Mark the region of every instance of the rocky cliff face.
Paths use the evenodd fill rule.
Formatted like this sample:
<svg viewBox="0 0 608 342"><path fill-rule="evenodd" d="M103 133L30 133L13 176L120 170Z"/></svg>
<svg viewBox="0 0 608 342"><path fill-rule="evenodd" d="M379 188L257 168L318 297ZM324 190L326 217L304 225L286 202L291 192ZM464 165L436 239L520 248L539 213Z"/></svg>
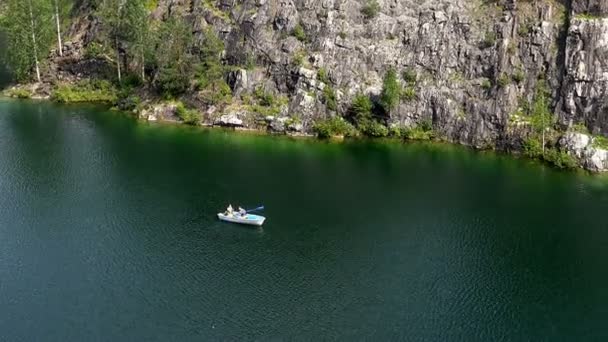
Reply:
<svg viewBox="0 0 608 342"><path fill-rule="evenodd" d="M202 29L211 26L225 43L224 63L237 66L255 62L255 69L238 68L227 77L235 96L252 92L258 86L289 98L289 102L278 115L297 120L301 129L308 130L316 119L346 113L349 102L359 91L376 97L380 92L383 74L391 67L402 74L401 84L408 89L409 96L401 100L399 107L383 118L387 125L410 127L430 121L435 132L445 140L480 147L518 148L519 141L513 133L523 106L531 101L540 78L551 89L551 104L563 128L582 123L594 134L608 134L608 1L601 0L378 0L380 11L371 19L361 12L367 2L363 0L160 0L152 16L159 21L176 14L188 18L197 39L202 39ZM96 37L95 19L84 17L72 26L72 44L77 47L85 46ZM329 85L337 91L338 111L327 110L323 100L323 89ZM84 62L79 58L64 60L59 70L79 73L74 66ZM201 108L207 122L214 122L222 112L216 109ZM247 122L248 112L233 108L231 114ZM296 37L291 33L300 26L305 34ZM318 70L327 70L327 75L320 78Z"/></svg>

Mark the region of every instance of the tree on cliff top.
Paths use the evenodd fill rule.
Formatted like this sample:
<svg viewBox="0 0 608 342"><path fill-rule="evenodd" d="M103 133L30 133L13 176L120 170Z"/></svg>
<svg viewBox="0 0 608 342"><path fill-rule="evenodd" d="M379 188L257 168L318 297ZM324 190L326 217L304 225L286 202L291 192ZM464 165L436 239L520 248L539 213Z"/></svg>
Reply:
<svg viewBox="0 0 608 342"><path fill-rule="evenodd" d="M52 29L52 15L53 11L49 0L8 0L6 4L5 14L0 23L6 33L8 49L8 63L13 73L17 79L22 80L26 79L30 74L33 68L35 72L37 82L41 81L40 61L47 56L50 44L53 36Z"/></svg>

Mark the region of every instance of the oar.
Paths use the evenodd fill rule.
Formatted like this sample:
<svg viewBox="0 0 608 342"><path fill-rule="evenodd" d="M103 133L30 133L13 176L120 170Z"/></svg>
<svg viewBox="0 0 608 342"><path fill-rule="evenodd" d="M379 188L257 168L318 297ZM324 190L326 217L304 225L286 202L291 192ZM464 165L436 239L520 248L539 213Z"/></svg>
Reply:
<svg viewBox="0 0 608 342"><path fill-rule="evenodd" d="M245 211L248 213L257 211L264 210L264 206L261 206L254 209L248 210Z"/></svg>

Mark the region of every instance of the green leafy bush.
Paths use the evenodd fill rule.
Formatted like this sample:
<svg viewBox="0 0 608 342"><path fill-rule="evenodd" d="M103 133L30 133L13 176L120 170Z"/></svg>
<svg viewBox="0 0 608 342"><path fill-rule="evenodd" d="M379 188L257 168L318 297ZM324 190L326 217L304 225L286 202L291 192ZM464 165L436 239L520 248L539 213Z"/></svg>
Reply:
<svg viewBox="0 0 608 342"><path fill-rule="evenodd" d="M589 131L587 127L584 123L578 123L571 126L570 130L578 133L589 134Z"/></svg>
<svg viewBox="0 0 608 342"><path fill-rule="evenodd" d="M382 91L380 95L380 102L386 113L390 113L397 105L399 101L401 93L401 89L399 84L397 80L397 75L394 69L389 69L386 73L383 80L383 86Z"/></svg>
<svg viewBox="0 0 608 342"><path fill-rule="evenodd" d="M327 70L323 67L322 67L318 70L317 77L319 80L320 81L324 83L328 83L330 82Z"/></svg>
<svg viewBox="0 0 608 342"><path fill-rule="evenodd" d="M336 116L328 119L316 122L313 126L313 130L319 138L328 138L334 136L352 136L356 135L356 130L351 124L346 121L341 117Z"/></svg>
<svg viewBox="0 0 608 342"><path fill-rule="evenodd" d="M402 135L402 131L400 127L396 126L390 126L389 129L388 135L395 138L400 138Z"/></svg>
<svg viewBox="0 0 608 342"><path fill-rule="evenodd" d="M489 79L485 79L481 82L481 86L483 88L481 89L488 90L492 88L492 84Z"/></svg>
<svg viewBox="0 0 608 342"><path fill-rule="evenodd" d="M357 126L360 131L365 135L371 137L386 137L389 133L388 128L384 125L375 120L371 119L372 120L362 120L360 123L359 121Z"/></svg>
<svg viewBox="0 0 608 342"><path fill-rule="evenodd" d="M105 54L107 49L101 44L96 42L90 42L85 48L84 56L87 58L92 59L101 58Z"/></svg>
<svg viewBox="0 0 608 342"><path fill-rule="evenodd" d="M191 125L198 125L200 121L200 117L199 113L195 110L186 108L183 103L182 104L181 102L177 104L176 111L176 115L185 123Z"/></svg>
<svg viewBox="0 0 608 342"><path fill-rule="evenodd" d="M515 82L519 84L525 80L525 74L522 69L518 69L513 75L512 77Z"/></svg>
<svg viewBox="0 0 608 342"><path fill-rule="evenodd" d="M326 85L323 90L323 101L328 109L332 111L336 111L337 109L337 98L335 90L330 85Z"/></svg>
<svg viewBox="0 0 608 342"><path fill-rule="evenodd" d="M495 32L493 31L487 31L484 37L483 43L483 47L486 48L492 47L496 43L497 37Z"/></svg>
<svg viewBox="0 0 608 342"><path fill-rule="evenodd" d="M272 106L276 103L275 98L273 94L269 92L266 91L264 87L256 87L254 91L254 95L260 105L265 106Z"/></svg>
<svg viewBox="0 0 608 342"><path fill-rule="evenodd" d="M563 151L553 148L549 148L551 149L546 149L544 156L544 160L560 168L567 169L572 169L578 166L577 160L569 154Z"/></svg>
<svg viewBox="0 0 608 342"><path fill-rule="evenodd" d="M303 28L300 24L297 24L294 28L292 32L292 35L297 39L302 42L306 42L307 38L306 34Z"/></svg>
<svg viewBox="0 0 608 342"><path fill-rule="evenodd" d="M525 155L531 158L537 158L542 156L543 152L542 144L540 140L537 138L529 138L524 141L523 145L523 149L524 155Z"/></svg>
<svg viewBox="0 0 608 342"><path fill-rule="evenodd" d="M510 84L510 79L507 74L503 73L499 76L497 84L502 88L503 88Z"/></svg>
<svg viewBox="0 0 608 342"><path fill-rule="evenodd" d="M200 92L201 98L208 104L212 105L216 105L222 103L228 103L232 98L232 91L228 84L222 79L214 81L210 84L204 89Z"/></svg>
<svg viewBox="0 0 608 342"><path fill-rule="evenodd" d="M190 85L189 75L181 72L178 68L172 66L168 66L160 69L158 72L154 82L156 87L162 95L163 94L166 98L175 97L187 91Z"/></svg>
<svg viewBox="0 0 608 342"><path fill-rule="evenodd" d="M380 10L380 6L378 2L375 0L368 0L363 7L362 6L361 12L366 19L371 19L377 16Z"/></svg>
<svg viewBox="0 0 608 342"><path fill-rule="evenodd" d="M416 99L416 90L415 88L411 86L408 86L403 89L401 96L405 101L412 101Z"/></svg>
<svg viewBox="0 0 608 342"><path fill-rule="evenodd" d="M429 140L434 137L434 133L432 127L432 122L429 120L425 120L420 123L415 127L406 130L402 133L405 138L412 140Z"/></svg>

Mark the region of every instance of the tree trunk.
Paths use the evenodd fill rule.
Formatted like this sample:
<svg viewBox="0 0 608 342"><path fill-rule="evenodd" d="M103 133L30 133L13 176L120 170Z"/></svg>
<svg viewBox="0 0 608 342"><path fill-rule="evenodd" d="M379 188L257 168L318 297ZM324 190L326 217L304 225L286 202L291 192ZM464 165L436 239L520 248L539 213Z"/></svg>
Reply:
<svg viewBox="0 0 608 342"><path fill-rule="evenodd" d="M545 129L543 126L542 139L542 153L544 157L545 154Z"/></svg>
<svg viewBox="0 0 608 342"><path fill-rule="evenodd" d="M116 47L116 55L117 59L116 61L117 67L117 71L118 81L120 84L122 79L121 74L121 58L118 46L118 39L115 39Z"/></svg>
<svg viewBox="0 0 608 342"><path fill-rule="evenodd" d="M145 82L145 78L146 80L145 73L145 55L142 51L142 59L141 64L142 62L141 68L141 72L142 82L146 83Z"/></svg>
<svg viewBox="0 0 608 342"><path fill-rule="evenodd" d="M59 11L58 4L57 0L54 0L55 8L56 29L57 31L57 39L59 55L63 58L63 51L61 33L60 24Z"/></svg>
<svg viewBox="0 0 608 342"><path fill-rule="evenodd" d="M28 0L30 18L31 30L31 34L33 46L33 51L35 63L35 67L37 79L38 83L42 82L41 81L40 69L38 57L38 52L36 36L35 29L35 25L32 6L31 0Z"/></svg>

